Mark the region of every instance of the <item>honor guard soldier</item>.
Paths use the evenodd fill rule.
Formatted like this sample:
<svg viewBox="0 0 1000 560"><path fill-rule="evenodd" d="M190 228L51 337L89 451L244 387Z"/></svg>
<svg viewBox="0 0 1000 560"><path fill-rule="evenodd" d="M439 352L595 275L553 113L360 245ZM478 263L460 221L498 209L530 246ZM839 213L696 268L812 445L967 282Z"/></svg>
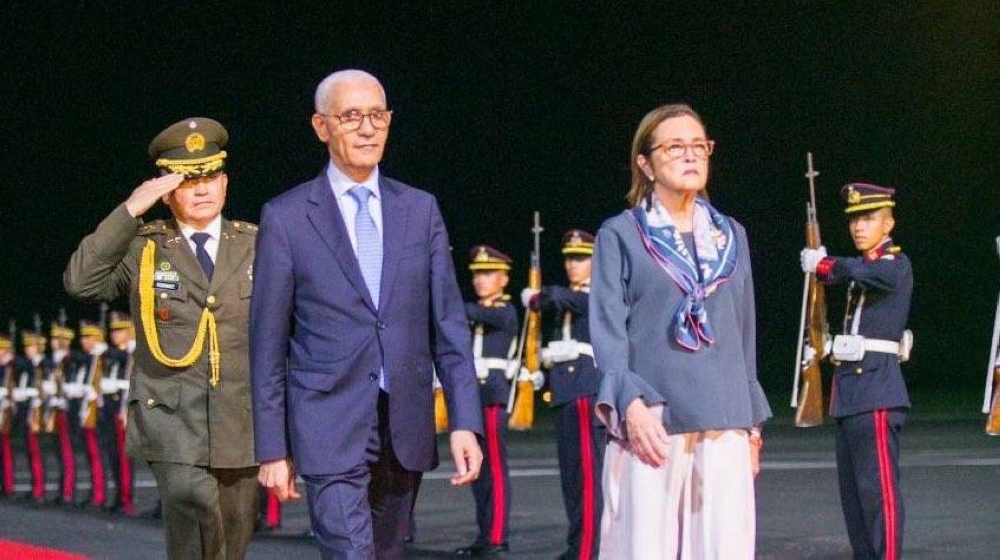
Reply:
<svg viewBox="0 0 1000 560"><path fill-rule="evenodd" d="M77 369L77 374L74 382L65 386L71 397L70 420L76 426L86 454L90 474L91 488L89 499L77 505L101 509L104 506L107 486L104 455L98 433L103 396L101 391L102 381L109 365L107 355L108 349L103 328L99 321L79 320L79 341L84 359Z"/></svg>
<svg viewBox="0 0 1000 560"><path fill-rule="evenodd" d="M109 468L117 492L107 507L111 513L123 512L127 515L133 514L133 498L134 482L131 461L126 453L125 447L127 415L127 402L129 383L134 366L135 334L134 324L128 314L119 312L110 312L108 328L112 347L109 351L108 367L101 384L103 403L98 431L102 448L105 452L104 459Z"/></svg>
<svg viewBox="0 0 1000 560"><path fill-rule="evenodd" d="M563 497L569 524L567 539L568 549L560 558L587 560L597 557L602 509L601 481L606 434L603 425L594 417L595 400L599 387L599 375L594 362L588 324L589 295L594 235L575 228L563 234L562 251L569 287L553 285L545 286L539 291L524 289L521 301L529 308L554 312L559 322L553 336L541 354L543 365L547 369L552 406L556 409L556 433Z"/></svg>
<svg viewBox="0 0 1000 560"><path fill-rule="evenodd" d="M24 429L27 456L30 469L31 488L25 498L38 502L44 501L45 493L45 470L39 436L43 429L43 383L50 369L50 365L44 354L47 340L40 333L29 331L22 331L21 336L24 358L21 368L15 400L18 404L18 422Z"/></svg>
<svg viewBox="0 0 1000 560"><path fill-rule="evenodd" d="M473 332L473 353L483 412L485 441L483 466L480 476L472 485L476 506L478 536L471 545L457 549L455 554L465 556L479 556L507 552L511 493L505 441L508 417L506 409L513 378L521 366L513 359L517 349L518 321L516 308L509 303L510 297L504 291L508 283L512 259L497 249L488 245L478 245L471 248L469 269L473 274L473 285L477 301L464 304Z"/></svg>
<svg viewBox="0 0 1000 560"><path fill-rule="evenodd" d="M16 388L17 372L17 363L12 340L9 336L0 335L0 384L0 428L0 489L3 497L9 498L14 496L15 472L12 441L12 432L15 421L16 407L14 400L14 392Z"/></svg>
<svg viewBox="0 0 1000 560"><path fill-rule="evenodd" d="M228 183L225 167L228 133L220 123L208 118L189 118L166 128L151 141L148 151L160 175L143 183L86 237L72 256L64 274L64 284L70 295L84 299L109 301L126 296L138 331L134 371L129 394L126 447L130 458L148 461L160 491L169 558L243 558L252 534L257 510L257 487L250 406L247 329L257 226L222 218ZM173 218L144 223L140 218L160 199L168 206Z"/></svg>
<svg viewBox="0 0 1000 560"><path fill-rule="evenodd" d="M813 273L824 284L847 283L847 305L842 335L834 337L832 351L835 367L830 400L830 415L836 419L836 452L841 500L849 537L856 558L900 558L902 551L904 513L898 465L899 447L898 435L910 404L900 364L908 359L913 337L906 328L913 284L911 264L890 236L894 226L894 189L861 183L844 185L841 193L847 203L845 212L849 217L849 230L860 257L829 257L824 247L802 250L802 270Z"/></svg>
<svg viewBox="0 0 1000 560"><path fill-rule="evenodd" d="M74 330L58 323L52 323L49 333L51 352L49 359L51 366L46 379L43 383L43 393L45 400L43 412L43 423L44 431L55 436L54 448L60 470L60 480L58 494L54 500L54 504L72 505L75 501L76 483L77 479L76 458L68 410L69 402L65 387L68 380L75 377L82 359L79 354L71 349L71 344L75 337Z"/></svg>

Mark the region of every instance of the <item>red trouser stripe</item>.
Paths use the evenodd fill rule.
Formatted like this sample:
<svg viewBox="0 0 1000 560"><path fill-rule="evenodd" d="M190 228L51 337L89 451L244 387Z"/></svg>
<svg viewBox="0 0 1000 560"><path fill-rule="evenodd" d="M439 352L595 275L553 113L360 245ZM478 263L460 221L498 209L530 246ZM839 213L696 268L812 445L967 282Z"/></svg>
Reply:
<svg viewBox="0 0 1000 560"><path fill-rule="evenodd" d="M589 401L589 397L580 397L576 401L578 415L582 472L582 528L580 546L580 560L590 560L593 555L595 502L594 489L594 453Z"/></svg>
<svg viewBox="0 0 1000 560"><path fill-rule="evenodd" d="M118 490L122 508L127 515L133 513L132 478L131 462L126 451L126 436L125 425L123 420L120 416L115 418L115 434L117 445L117 451L121 474L120 479L121 486Z"/></svg>
<svg viewBox="0 0 1000 560"><path fill-rule="evenodd" d="M13 495L14 491L14 465L12 452L11 437L9 433L0 435L0 446L2 446L3 489L5 494L9 496Z"/></svg>
<svg viewBox="0 0 1000 560"><path fill-rule="evenodd" d="M67 414L64 410L60 410L56 412L56 425L58 432L59 447L62 466L62 498L64 502L73 502L75 495L76 482L75 459L72 447L68 423Z"/></svg>
<svg viewBox="0 0 1000 560"><path fill-rule="evenodd" d="M896 515L895 492L890 452L888 441L888 433L887 412L884 408L874 412L876 445L883 500L883 518L885 534L885 560L895 560L898 556L896 548Z"/></svg>
<svg viewBox="0 0 1000 560"><path fill-rule="evenodd" d="M504 526L506 491L501 460L501 448L499 439L500 421L500 405L494 405L484 408L484 419L486 423L486 435L487 445L490 455L490 466L493 494L493 516L489 538L491 545L498 545L502 543Z"/></svg>
<svg viewBox="0 0 1000 560"><path fill-rule="evenodd" d="M45 489L45 479L44 470L38 436L38 434L29 431L26 436L32 481L32 489L31 494L34 499L39 500L44 499Z"/></svg>
<svg viewBox="0 0 1000 560"><path fill-rule="evenodd" d="M268 491L266 494L266 525L269 527L276 527L280 525L281 521L280 501L274 493Z"/></svg>
<svg viewBox="0 0 1000 560"><path fill-rule="evenodd" d="M95 429L84 428L83 431L91 471L92 493L92 504L99 507L103 505L105 501L105 484L103 463L97 438L97 434Z"/></svg>

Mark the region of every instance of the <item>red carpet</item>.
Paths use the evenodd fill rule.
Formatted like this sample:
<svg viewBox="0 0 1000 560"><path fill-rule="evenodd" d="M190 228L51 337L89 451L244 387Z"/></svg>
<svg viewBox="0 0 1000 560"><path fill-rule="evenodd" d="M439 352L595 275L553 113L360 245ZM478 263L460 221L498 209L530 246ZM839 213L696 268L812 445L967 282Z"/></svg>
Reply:
<svg viewBox="0 0 1000 560"><path fill-rule="evenodd" d="M33 560L83 560L87 558L86 556L75 554L47 548L29 545L12 541L0 539L0 558L4 559Z"/></svg>

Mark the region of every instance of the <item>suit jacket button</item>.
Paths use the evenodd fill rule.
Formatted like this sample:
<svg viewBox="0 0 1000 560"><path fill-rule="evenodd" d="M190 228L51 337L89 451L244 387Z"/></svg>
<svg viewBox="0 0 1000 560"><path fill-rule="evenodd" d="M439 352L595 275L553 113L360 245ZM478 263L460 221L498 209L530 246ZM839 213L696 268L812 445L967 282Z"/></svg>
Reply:
<svg viewBox="0 0 1000 560"><path fill-rule="evenodd" d="M859 368L856 368L854 373L857 375L861 375L863 372L863 368Z"/></svg>
<svg viewBox="0 0 1000 560"><path fill-rule="evenodd" d="M156 402L154 398L149 398L147 401L147 406L151 407L155 405Z"/></svg>
<svg viewBox="0 0 1000 560"><path fill-rule="evenodd" d="M385 323L381 321L377 321L376 325L379 330L384 330L386 327Z"/></svg>
<svg viewBox="0 0 1000 560"><path fill-rule="evenodd" d="M369 375L369 379L372 381L376 381L378 378L378 374L374 372L370 372Z"/></svg>
<svg viewBox="0 0 1000 560"><path fill-rule="evenodd" d="M217 301L215 296L213 295L209 295L206 299L206 304L209 306L213 306L216 302Z"/></svg>

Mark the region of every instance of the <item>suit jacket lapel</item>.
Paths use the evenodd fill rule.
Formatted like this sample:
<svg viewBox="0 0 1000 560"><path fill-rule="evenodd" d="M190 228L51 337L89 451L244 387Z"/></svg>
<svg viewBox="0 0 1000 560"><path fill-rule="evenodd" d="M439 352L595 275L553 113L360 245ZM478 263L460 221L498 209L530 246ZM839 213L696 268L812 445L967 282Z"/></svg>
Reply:
<svg viewBox="0 0 1000 560"><path fill-rule="evenodd" d="M208 279L197 260L188 242L181 233L175 221L171 220L171 225L173 229L172 236L168 235L161 245L160 250L164 253L158 257L154 265L159 271L161 262L168 260L186 280L198 287L202 292L207 291L209 284Z"/></svg>
<svg viewBox="0 0 1000 560"><path fill-rule="evenodd" d="M380 176L379 185L382 198L382 217L383 259L380 296L380 305L384 306L388 301L398 267L397 266L401 254L400 251L406 240L407 224L409 214L397 188Z"/></svg>
<svg viewBox="0 0 1000 560"><path fill-rule="evenodd" d="M222 225L214 271L209 287L214 294L230 277L241 269L250 252L251 245L247 243L236 243L238 232L232 230L232 223L224 219Z"/></svg>
<svg viewBox="0 0 1000 560"><path fill-rule="evenodd" d="M336 261L353 287L362 295L363 299L370 310L375 311L375 307L369 293L348 235L347 229L330 185L324 173L313 182L311 191L308 199L314 206L307 211L308 218L317 232L334 256Z"/></svg>

